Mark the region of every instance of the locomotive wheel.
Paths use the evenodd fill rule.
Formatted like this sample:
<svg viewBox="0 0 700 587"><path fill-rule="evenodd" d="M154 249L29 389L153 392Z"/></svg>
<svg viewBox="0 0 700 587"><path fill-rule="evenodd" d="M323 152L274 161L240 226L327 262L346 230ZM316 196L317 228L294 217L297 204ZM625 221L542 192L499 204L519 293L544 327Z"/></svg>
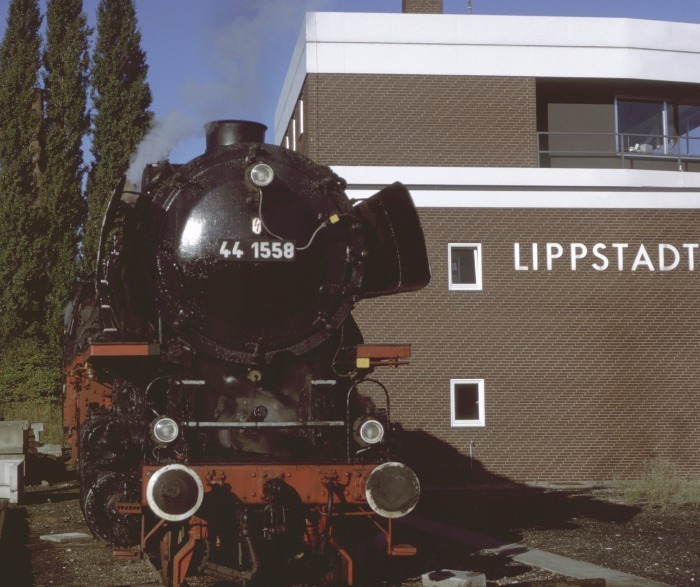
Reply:
<svg viewBox="0 0 700 587"><path fill-rule="evenodd" d="M108 414L103 414L98 412L89 416L81 428L80 439L80 451L81 459L85 465L102 467L115 468L121 463L128 460L133 448L129 432L127 428Z"/></svg>
<svg viewBox="0 0 700 587"><path fill-rule="evenodd" d="M140 516L120 514L116 509L116 502L121 501L132 501L125 488L126 483L124 476L115 472L108 472L100 475L92 486L88 488L83 497L83 509L87 524L94 535L116 546L123 547L133 546L139 543L140 537Z"/></svg>

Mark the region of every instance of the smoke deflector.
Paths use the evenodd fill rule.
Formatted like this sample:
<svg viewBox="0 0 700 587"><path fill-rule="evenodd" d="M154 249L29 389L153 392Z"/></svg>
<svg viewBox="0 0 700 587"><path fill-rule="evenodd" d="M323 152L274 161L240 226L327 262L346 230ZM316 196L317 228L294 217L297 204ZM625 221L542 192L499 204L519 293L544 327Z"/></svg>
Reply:
<svg viewBox="0 0 700 587"><path fill-rule="evenodd" d="M428 285L431 279L430 267L421 223L409 192L403 184L396 182L356 206L354 210L364 222L366 246L368 252L362 285L362 296L366 298L418 290Z"/></svg>

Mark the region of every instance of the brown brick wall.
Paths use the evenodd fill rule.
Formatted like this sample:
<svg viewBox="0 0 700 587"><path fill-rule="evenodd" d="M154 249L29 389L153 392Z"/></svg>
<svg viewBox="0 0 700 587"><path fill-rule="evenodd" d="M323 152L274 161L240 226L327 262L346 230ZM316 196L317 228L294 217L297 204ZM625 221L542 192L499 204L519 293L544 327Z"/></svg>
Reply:
<svg viewBox="0 0 700 587"><path fill-rule="evenodd" d="M305 134L297 149L320 163L332 165L378 165L536 167L538 163L536 129L535 78L415 75L313 74L308 76L302 93L305 109Z"/></svg>
<svg viewBox="0 0 700 587"><path fill-rule="evenodd" d="M402 12L407 13L443 14L443 0L402 0Z"/></svg>
<svg viewBox="0 0 700 587"><path fill-rule="evenodd" d="M393 414L407 431L410 459L428 484L450 470L461 481L481 470L518 481L611 480L635 477L649 459L660 458L675 462L683 473L700 475L700 437L698 433L700 321L697 306L700 253L693 273L689 271L685 253L677 270L668 272L628 271L639 243L646 245L655 264L657 243L681 244L698 242L699 211L480 209L420 209L434 273L430 287L420 292L360 302L355 314L367 342L413 342L413 358L410 366L375 373L392 388ZM595 259L579 262L579 270L571 272L567 258L556 261L552 272L547 272L541 258L539 271L514 271L513 243L549 242L594 244L629 243L625 270L619 273L612 253L610 267L601 273L590 268ZM485 378L486 428L450 428L450 378ZM483 243L483 292L447 291L447 243ZM470 442L475 460L468 460Z"/></svg>

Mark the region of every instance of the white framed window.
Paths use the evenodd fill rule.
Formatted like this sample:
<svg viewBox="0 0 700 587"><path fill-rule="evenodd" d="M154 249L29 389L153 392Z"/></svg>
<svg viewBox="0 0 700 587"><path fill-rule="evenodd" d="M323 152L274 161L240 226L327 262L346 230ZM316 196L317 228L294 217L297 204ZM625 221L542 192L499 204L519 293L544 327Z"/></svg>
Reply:
<svg viewBox="0 0 700 587"><path fill-rule="evenodd" d="M452 427L485 427L485 385L483 379L450 379L450 401L451 423Z"/></svg>
<svg viewBox="0 0 700 587"><path fill-rule="evenodd" d="M299 140L302 137L305 129L304 120L304 103L303 99L299 99Z"/></svg>
<svg viewBox="0 0 700 587"><path fill-rule="evenodd" d="M475 243L449 243L448 248L449 290L482 291L482 261L481 244Z"/></svg>

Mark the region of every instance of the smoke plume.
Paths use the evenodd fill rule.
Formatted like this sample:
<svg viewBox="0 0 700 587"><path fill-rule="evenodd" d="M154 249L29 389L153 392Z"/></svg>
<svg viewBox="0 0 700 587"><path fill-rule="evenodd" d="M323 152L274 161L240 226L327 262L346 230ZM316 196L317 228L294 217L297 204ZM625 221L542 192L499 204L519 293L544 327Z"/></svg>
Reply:
<svg viewBox="0 0 700 587"><path fill-rule="evenodd" d="M224 14L219 15L223 22L205 41L211 49L212 81L207 84L186 82L182 91L183 98L197 113L203 123L213 119L227 118L255 120L272 127L275 105L284 81L284 77L306 12L322 9L329 4L329 0L267 0L263 2L232 2Z"/></svg>
<svg viewBox="0 0 700 587"><path fill-rule="evenodd" d="M245 2L238 0L217 5L216 13L211 15L212 26L199 35L190 30L194 52L200 55L198 66L198 79L212 80L203 82L184 77L180 97L181 106L156 123L137 150L130 164L127 180L139 185L144 165L166 159L178 142L187 147L193 143L184 160L188 160L204 151L203 129L206 122L219 119L245 119L261 122L272 128L275 105L284 81L284 77L306 12L323 9L331 0L266 0L262 2ZM195 136L202 137L201 141L194 141Z"/></svg>
<svg viewBox="0 0 700 587"><path fill-rule="evenodd" d="M143 169L147 164L157 162L166 159L175 145L181 140L193 134L194 130L193 125L181 114L177 112L169 112L163 120L156 120L152 128L138 147L130 162L129 168L127 172L127 181L139 186Z"/></svg>

